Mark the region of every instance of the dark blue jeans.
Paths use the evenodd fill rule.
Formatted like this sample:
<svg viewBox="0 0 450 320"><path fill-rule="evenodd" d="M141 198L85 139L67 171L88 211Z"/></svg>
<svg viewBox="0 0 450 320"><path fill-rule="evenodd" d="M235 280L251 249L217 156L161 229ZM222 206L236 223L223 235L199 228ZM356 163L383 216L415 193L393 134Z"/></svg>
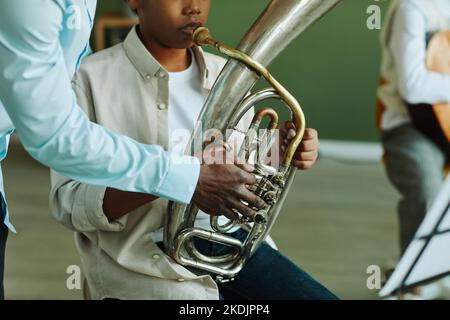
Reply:
<svg viewBox="0 0 450 320"><path fill-rule="evenodd" d="M6 214L6 205L3 198L2 194L0 192L0 248L0 300L4 300L4 289L3 285L4 267L5 250L8 233L8 229L4 223L4 218Z"/></svg>
<svg viewBox="0 0 450 320"><path fill-rule="evenodd" d="M220 299L230 300L328 300L339 299L332 293L278 251L274 249L264 242L233 281L223 284L219 284ZM200 239L195 239L195 243L197 248L201 253L212 256L217 256L229 253L230 247ZM242 241L246 238L248 233L241 229L232 234L232 236Z"/></svg>

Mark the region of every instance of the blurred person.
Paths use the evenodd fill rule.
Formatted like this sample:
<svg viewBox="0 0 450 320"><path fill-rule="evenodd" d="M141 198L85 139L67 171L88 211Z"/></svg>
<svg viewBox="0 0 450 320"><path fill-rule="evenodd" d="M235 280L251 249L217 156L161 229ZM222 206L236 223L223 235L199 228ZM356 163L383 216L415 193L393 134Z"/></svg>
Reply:
<svg viewBox="0 0 450 320"><path fill-rule="evenodd" d="M402 255L412 240L428 209L444 182L444 168L448 159L448 144L443 146L417 126L416 119L423 122L424 118L416 118L415 111L419 104L420 110L430 112L433 104L450 102L450 76L441 73L430 71L427 67L427 47L430 39L437 33L450 30L450 0L396 0L391 4L382 34L382 84L378 92L379 103L378 110L378 124L382 132L381 137L385 153L385 166L389 179L401 195L398 205L398 212L400 231L400 246ZM446 278L434 284L413 289L409 294L411 298L431 299L441 297L450 298L450 280ZM450 121L447 117L446 122Z"/></svg>
<svg viewBox="0 0 450 320"><path fill-rule="evenodd" d="M96 0L16 0L0 2L0 161L5 158L11 133L15 130L25 148L36 160L71 178L91 184L108 186L123 190L145 193L183 203L194 202L205 211L214 211L218 205L233 209L240 199L246 198L253 207L261 207L262 200L250 193L244 186L256 183L253 175L236 166L200 164L197 158L182 155L176 156L167 153L159 145L144 145L124 136L119 135L90 122L86 115L78 106L70 81L81 61L90 51L88 44L96 7ZM8 231L16 232L10 221L3 186L3 179L0 170L0 299L3 299L3 283L4 253ZM214 203L205 194L213 195ZM248 209L248 214L254 214L253 209ZM202 181L207 178L207 185Z"/></svg>
<svg viewBox="0 0 450 320"><path fill-rule="evenodd" d="M52 172L51 208L57 219L76 233L76 244L82 260L91 296L95 299L334 299L334 295L276 250L271 238L261 246L233 281L219 285L209 276L181 266L163 253L163 229L167 212L167 201L133 193L80 183ZM196 27L203 26L208 18L211 0L186 1L182 0L128 0L129 6L139 14L139 25L132 29L123 43L88 57L83 62L73 81L73 86L80 104L92 120L113 130L149 144L159 144L166 149L184 151L187 140L173 134L182 130L190 136L205 100L226 61L220 57L204 52L192 43L192 34ZM309 169L316 160L319 145L317 131L307 128L304 139L296 153L293 164L300 169ZM196 244L201 252L209 256L223 255L229 247L200 239ZM287 121L281 133L283 150L295 135L293 123ZM195 226L211 231L210 216L200 211ZM247 237L247 231L236 226L231 235L242 241ZM239 125L240 130L247 130L253 117L252 109ZM218 205L216 215L226 214L226 208ZM220 225L229 221L220 217Z"/></svg>

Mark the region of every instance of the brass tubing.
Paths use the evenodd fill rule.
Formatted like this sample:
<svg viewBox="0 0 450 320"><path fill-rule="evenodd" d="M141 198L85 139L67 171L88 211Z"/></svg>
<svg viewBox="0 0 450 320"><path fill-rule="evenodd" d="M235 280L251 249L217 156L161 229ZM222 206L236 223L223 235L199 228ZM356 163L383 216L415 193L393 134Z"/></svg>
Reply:
<svg viewBox="0 0 450 320"><path fill-rule="evenodd" d="M265 108L257 111L254 117L252 122L258 124L258 127L264 117L268 116L271 120L268 127L269 130L273 130L278 128L279 120L278 114L274 109L270 108Z"/></svg>
<svg viewBox="0 0 450 320"><path fill-rule="evenodd" d="M275 90L283 101L291 108L293 115L293 119L296 129L296 135L292 140L287 150L281 166L286 170L287 170L303 137L306 125L303 111L299 103L270 73L265 67L246 54L238 50L232 48L214 39L206 27L201 27L196 29L193 35L193 42L200 46L205 45L210 46L215 48L224 54L243 63L265 79Z"/></svg>

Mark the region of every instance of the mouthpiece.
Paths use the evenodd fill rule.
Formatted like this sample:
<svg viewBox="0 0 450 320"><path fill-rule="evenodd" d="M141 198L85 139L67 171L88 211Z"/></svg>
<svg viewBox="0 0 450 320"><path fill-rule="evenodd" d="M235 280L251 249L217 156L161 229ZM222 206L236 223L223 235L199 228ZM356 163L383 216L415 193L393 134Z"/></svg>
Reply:
<svg viewBox="0 0 450 320"><path fill-rule="evenodd" d="M211 34L208 28L204 27L198 27L194 32L192 37L195 44L199 46L209 45L210 46L216 47L218 43L218 42L213 39Z"/></svg>

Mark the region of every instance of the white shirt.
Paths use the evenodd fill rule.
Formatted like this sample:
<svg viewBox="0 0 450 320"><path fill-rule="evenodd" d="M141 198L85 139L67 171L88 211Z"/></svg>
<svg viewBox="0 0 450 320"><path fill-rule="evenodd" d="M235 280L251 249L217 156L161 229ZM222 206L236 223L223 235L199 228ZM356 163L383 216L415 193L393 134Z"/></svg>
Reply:
<svg viewBox="0 0 450 320"><path fill-rule="evenodd" d="M391 6L382 35L383 58L381 74L388 83L380 88L378 95L386 108L382 116L381 129L389 130L411 121L404 101L411 103L426 103L431 104L445 102L450 102L450 76L443 75L435 72L428 71L426 67L426 36L441 31L450 30L450 0L397 0Z"/></svg>
<svg viewBox="0 0 450 320"><path fill-rule="evenodd" d="M191 51L192 62L188 69L180 72L173 72L169 73L169 95L168 118L169 153L179 156L183 155L190 137L206 99L202 93L203 91L198 63L195 59ZM195 227L201 228L207 230L212 230L210 224L210 215L200 210L197 216ZM152 238L154 242L158 242L163 241L163 230L162 228L152 233ZM225 216L219 216L219 223L222 225L229 221ZM233 229L237 230L238 226Z"/></svg>

